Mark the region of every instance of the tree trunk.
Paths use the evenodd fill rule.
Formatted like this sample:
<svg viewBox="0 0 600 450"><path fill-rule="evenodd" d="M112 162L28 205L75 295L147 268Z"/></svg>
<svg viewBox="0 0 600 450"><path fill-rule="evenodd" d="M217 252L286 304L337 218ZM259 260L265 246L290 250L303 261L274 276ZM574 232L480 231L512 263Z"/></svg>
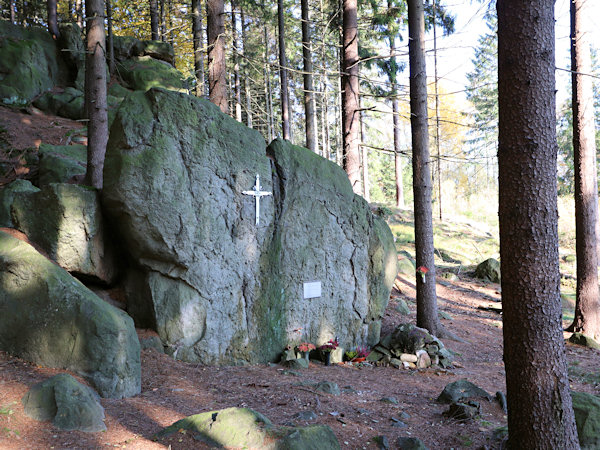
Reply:
<svg viewBox="0 0 600 450"><path fill-rule="evenodd" d="M281 87L281 91L280 95L281 99L282 129L283 139L290 140L289 108L288 83L287 62L285 52L285 33L283 8L283 0L278 0L278 19L279 41L279 70Z"/></svg>
<svg viewBox="0 0 600 450"><path fill-rule="evenodd" d="M358 109L359 111L358 49L357 6L357 0L343 0L343 47L342 70L342 118L343 140L343 166L351 182L354 192L360 194L361 190L360 181L359 126Z"/></svg>
<svg viewBox="0 0 600 450"><path fill-rule="evenodd" d="M249 76L244 76L244 91L245 95L246 111L247 125L249 128L253 128L253 120L252 111L250 83ZM242 45L242 52L246 53L247 40L246 39L246 20L243 8L240 6L241 23Z"/></svg>
<svg viewBox="0 0 600 450"><path fill-rule="evenodd" d="M159 3L160 9L160 39L162 42L166 42L166 15L165 0L160 0L160 5Z"/></svg>
<svg viewBox="0 0 600 450"><path fill-rule="evenodd" d="M58 39L60 35L58 26L57 11L57 0L47 0L47 7L48 29L50 33L54 39Z"/></svg>
<svg viewBox="0 0 600 450"><path fill-rule="evenodd" d="M224 4L223 0L207 0L207 27L208 49L208 69L209 99L220 108L222 112L228 114L225 53L225 32L223 20L224 8Z"/></svg>
<svg viewBox="0 0 600 450"><path fill-rule="evenodd" d="M233 70L234 80L234 89L235 111L235 117L237 121L242 122L241 86L240 77L240 56L239 58L240 48L237 30L236 10L237 4L235 0L231 0L231 7L232 9L231 13L232 35L234 66Z"/></svg>
<svg viewBox="0 0 600 450"><path fill-rule="evenodd" d="M149 0L150 12L151 37L151 40L155 41L159 41L159 19L158 0ZM192 0L195 1L197 2L199 0Z"/></svg>
<svg viewBox="0 0 600 450"><path fill-rule="evenodd" d="M112 15L111 0L106 0L107 27L107 45L108 55L109 71L112 76L115 72L114 42L113 41Z"/></svg>
<svg viewBox="0 0 600 450"><path fill-rule="evenodd" d="M413 175L415 246L417 271L422 273L416 273L417 301L417 326L428 329L434 336L438 334L440 328L437 307L436 286L432 221L432 209L431 200L432 188L430 166L427 100L427 86L425 56L424 23L424 13L423 0L408 0L409 49L411 129L413 158Z"/></svg>
<svg viewBox="0 0 600 450"><path fill-rule="evenodd" d="M405 208L404 198L403 179L403 168L400 145L401 138L400 133L399 100L398 102L396 87L394 86L392 94L393 130L394 153L395 167L396 200L396 208Z"/></svg>
<svg viewBox="0 0 600 450"><path fill-rule="evenodd" d="M204 92L204 86L205 82L204 77L204 60L202 52L203 43L202 32L202 16L200 0L192 0L192 32L194 55L194 69L196 80L196 96L201 97Z"/></svg>
<svg viewBox="0 0 600 450"><path fill-rule="evenodd" d="M365 144L364 121L364 117L362 106L362 98L359 98L360 114L359 112L360 128L360 134L362 162L362 172L363 194L363 198L368 202L370 202L370 187L368 171L368 149Z"/></svg>
<svg viewBox="0 0 600 450"><path fill-rule="evenodd" d="M306 147L315 153L317 150L317 136L315 110L315 102L313 80L312 49L309 16L308 0L301 0L302 28L303 67L304 71L303 77L304 87L305 120L306 134Z"/></svg>
<svg viewBox="0 0 600 450"><path fill-rule="evenodd" d="M83 29L83 0L76 0L75 6L76 12L76 21L78 26L82 29Z"/></svg>
<svg viewBox="0 0 600 450"><path fill-rule="evenodd" d="M504 354L508 407L509 448L530 449L538 448L567 449L579 448L570 392L561 322L560 277L558 261L557 200L556 172L557 168L557 153L555 107L554 0L497 0L498 21L499 175L499 212L503 315Z"/></svg>
<svg viewBox="0 0 600 450"><path fill-rule="evenodd" d="M104 0L86 0L86 34L87 38L86 51L86 61L85 94L86 108L88 112L88 128L87 169L85 177L85 183L98 189L102 189L103 183L103 170L104 160L108 138L107 93L106 64L104 22Z"/></svg>
<svg viewBox="0 0 600 450"><path fill-rule="evenodd" d="M269 35L266 23L263 28L264 34L264 68L265 90L265 98L266 116L265 118L268 137L270 141L274 139L274 125L272 101L272 93L270 79L269 60L268 62L269 52Z"/></svg>
<svg viewBox="0 0 600 450"><path fill-rule="evenodd" d="M10 15L10 20L12 24L16 24L15 2L15 0L11 0L9 1Z"/></svg>
<svg viewBox="0 0 600 450"><path fill-rule="evenodd" d="M596 226L598 219L598 205L594 111L594 96L592 78L581 75L592 73L591 54L589 37L592 31L591 12L588 7L589 1L583 0L571 0L571 58L572 80L573 135L575 178L576 253L577 257L577 283L575 317L569 330L582 333L600 341L600 305L597 267L598 263Z"/></svg>

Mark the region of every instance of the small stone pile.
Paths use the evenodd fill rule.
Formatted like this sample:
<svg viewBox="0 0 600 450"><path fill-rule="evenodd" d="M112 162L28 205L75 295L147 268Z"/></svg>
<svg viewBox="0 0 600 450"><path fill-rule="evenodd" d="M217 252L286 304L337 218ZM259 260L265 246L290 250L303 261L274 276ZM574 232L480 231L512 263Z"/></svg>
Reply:
<svg viewBox="0 0 600 450"><path fill-rule="evenodd" d="M393 367L410 369L425 368L435 365L445 368L452 367L453 357L451 353L437 337L433 336L425 329L417 327L412 324L406 323L400 325L390 334L383 337L377 345L375 345L367 360L373 362L392 365Z"/></svg>

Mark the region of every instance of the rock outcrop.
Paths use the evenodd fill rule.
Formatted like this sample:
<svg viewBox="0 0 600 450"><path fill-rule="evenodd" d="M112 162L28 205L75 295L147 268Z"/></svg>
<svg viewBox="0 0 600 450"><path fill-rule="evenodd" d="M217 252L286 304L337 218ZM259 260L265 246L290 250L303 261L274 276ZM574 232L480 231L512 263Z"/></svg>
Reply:
<svg viewBox="0 0 600 450"><path fill-rule="evenodd" d="M154 327L174 357L213 364L274 361L287 344L306 339L320 344L338 335L342 346L378 342L380 322L396 272L396 256L391 233L384 221L372 215L365 201L353 193L345 173L336 165L307 150L279 140L270 145L265 156L265 142L257 132L222 114L215 106L201 99L153 88L146 93L134 92L123 101L112 128L105 162L103 203L117 227L133 262L127 276L129 311L140 325ZM273 194L261 198L258 225L255 220L255 197L242 194L254 186L258 174L262 190ZM304 295L305 282L321 290L313 295Z"/></svg>
<svg viewBox="0 0 600 450"><path fill-rule="evenodd" d="M132 319L122 311L104 302L68 273L37 252L28 244L0 230L0 325L0 349L38 364L72 370L87 379L103 397L121 398L139 393L141 388L140 347Z"/></svg>

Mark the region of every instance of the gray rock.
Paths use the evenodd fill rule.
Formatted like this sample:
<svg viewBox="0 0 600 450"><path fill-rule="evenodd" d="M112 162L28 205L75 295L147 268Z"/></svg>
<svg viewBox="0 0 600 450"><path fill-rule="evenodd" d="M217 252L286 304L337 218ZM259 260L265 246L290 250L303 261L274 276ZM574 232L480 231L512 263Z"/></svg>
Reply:
<svg viewBox="0 0 600 450"><path fill-rule="evenodd" d="M285 361L283 364L287 367L293 370L296 369L308 369L309 367L309 362L307 359L303 358L296 358L298 359L293 359Z"/></svg>
<svg viewBox="0 0 600 450"><path fill-rule="evenodd" d="M87 161L87 147L83 145L76 145L54 146L46 144L41 144L39 151L39 156L38 177L40 186L46 186L52 183L65 183L77 176L82 176L85 174Z"/></svg>
<svg viewBox="0 0 600 450"><path fill-rule="evenodd" d="M378 449L385 450L389 449L389 442L386 436L382 435L378 436L375 436L372 441L377 445Z"/></svg>
<svg viewBox="0 0 600 450"><path fill-rule="evenodd" d="M57 42L58 47L61 51L61 56L69 71L69 84L74 83L77 88L83 92L84 86L85 58L85 48L82 36L81 28L75 23L63 23L59 24L60 36Z"/></svg>
<svg viewBox="0 0 600 450"><path fill-rule="evenodd" d="M314 387L317 392L321 392L337 396L341 394L341 391L339 387L336 383L327 381L323 381L318 383L317 382L314 386Z"/></svg>
<svg viewBox="0 0 600 450"><path fill-rule="evenodd" d="M416 270L416 266L414 258L407 252L403 250L398 253L398 272L405 275L414 276Z"/></svg>
<svg viewBox="0 0 600 450"><path fill-rule="evenodd" d="M57 428L68 431L76 431L94 432L107 431L104 422L104 409L99 403L97 393L90 388L81 384L69 374L60 374L35 385L26 393L22 400L25 414L35 420L42 421L52 420Z"/></svg>
<svg viewBox="0 0 600 450"><path fill-rule="evenodd" d="M170 64L163 61L156 60L149 56L137 56L122 61L117 64L118 73L126 87L132 90L137 90L146 91L152 88L160 88L182 92L188 92L185 88L182 74Z"/></svg>
<svg viewBox="0 0 600 450"><path fill-rule="evenodd" d="M53 183L37 192L20 194L14 198L11 209L12 219L16 229L26 234L30 240L38 245L55 261L67 271L96 278L104 282L110 283L116 275L116 263L104 229L98 194L94 189L78 185Z"/></svg>
<svg viewBox="0 0 600 450"><path fill-rule="evenodd" d="M14 226L11 217L10 210L15 197L22 193L33 193L39 191L38 187L33 186L30 181L18 179L12 182L2 189L0 189L0 227L7 227L11 228Z"/></svg>
<svg viewBox="0 0 600 450"><path fill-rule="evenodd" d="M306 427L293 427L277 426L260 413L247 408L229 408L222 410L208 412L187 417L160 431L155 438L159 440L183 429L191 433L197 433L202 440L217 443L224 447L231 448L249 448L309 450L336 450L340 448L339 444L333 432L327 425L310 425Z"/></svg>
<svg viewBox="0 0 600 450"><path fill-rule="evenodd" d="M302 323L304 339L319 345L338 335L342 348L377 343L381 321L397 269L392 236L385 222L372 216L365 201L353 193L344 170L311 152L280 140L270 144L266 158L264 141L259 134L221 113L215 106L204 100L170 91L152 89L145 93L133 92L123 101L111 130L105 163L103 202L135 262L127 273L128 308L139 326L155 326L165 345L178 348L177 359L214 364L276 361L283 347L297 340L296 326ZM260 200L260 223L255 225L255 199L241 193L253 186L258 173L263 190L274 193ZM303 299L303 283L321 280L322 297Z"/></svg>
<svg viewBox="0 0 600 450"><path fill-rule="evenodd" d="M453 320L452 316L446 312L444 311L439 311L438 314L441 319L448 320Z"/></svg>
<svg viewBox="0 0 600 450"><path fill-rule="evenodd" d="M394 397L384 397L380 399L381 402L388 403L396 405L399 403L397 399Z"/></svg>
<svg viewBox="0 0 600 450"><path fill-rule="evenodd" d="M504 393L500 391L496 391L495 398L498 403L504 412L506 415L507 413L507 401L506 397Z"/></svg>
<svg viewBox="0 0 600 450"><path fill-rule="evenodd" d="M317 415L314 411L301 411L293 415L294 419L305 421L312 421L317 420L318 416Z"/></svg>
<svg viewBox="0 0 600 450"><path fill-rule="evenodd" d="M403 315L410 315L411 311L406 302L402 299L397 299L396 311Z"/></svg>
<svg viewBox="0 0 600 450"><path fill-rule="evenodd" d="M146 338L140 339L140 342L141 350L143 350L151 348L155 349L157 352L161 353L165 353L164 348L162 342L158 336L151 336Z"/></svg>
<svg viewBox="0 0 600 450"><path fill-rule="evenodd" d="M586 393L571 391L579 442L582 449L596 449L600 448L600 397Z"/></svg>
<svg viewBox="0 0 600 450"><path fill-rule="evenodd" d="M421 440L417 438L413 437L399 437L396 442L397 450L427 450L427 448Z"/></svg>
<svg viewBox="0 0 600 450"><path fill-rule="evenodd" d="M478 265L475 271L475 276L481 279L496 283L500 283L501 278L500 269L500 262L493 258L489 258Z"/></svg>
<svg viewBox="0 0 600 450"><path fill-rule="evenodd" d="M445 416L456 420L463 421L467 421L473 419L479 415L480 411L480 407L479 403L470 401L465 403L459 402L451 403L448 410L444 414Z"/></svg>
<svg viewBox="0 0 600 450"><path fill-rule="evenodd" d="M104 302L65 271L38 253L30 245L0 231L0 265L4 270L0 271L0 327L0 349L37 364L71 370L86 378L103 397L121 398L139 393L141 388L140 348L133 322L124 312Z"/></svg>
<svg viewBox="0 0 600 450"><path fill-rule="evenodd" d="M489 401L493 398L484 390L465 379L460 379L460 380L450 383L446 386L442 392L438 397L436 401L440 403L445 403L447 404L460 402L463 400L471 398L483 398Z"/></svg>

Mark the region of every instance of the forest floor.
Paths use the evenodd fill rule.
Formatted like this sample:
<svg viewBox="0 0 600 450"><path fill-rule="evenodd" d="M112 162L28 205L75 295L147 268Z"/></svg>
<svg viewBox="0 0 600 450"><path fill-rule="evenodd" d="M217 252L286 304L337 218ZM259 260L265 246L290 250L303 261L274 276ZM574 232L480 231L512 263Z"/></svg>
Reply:
<svg viewBox="0 0 600 450"><path fill-rule="evenodd" d="M206 448L186 433L178 433L167 439L153 441L153 434L187 415L231 407L248 407L263 413L274 423L302 425L317 423L330 425L344 449L378 448L373 437L385 436L393 449L399 436L419 437L429 449L500 448L500 441L493 432L506 425L506 416L497 402L481 401L481 414L477 419L463 422L443 416L448 406L437 403L436 399L448 383L465 378L494 395L498 391L505 392L504 369L502 358L502 317L500 311L500 285L473 279L469 268L452 281L438 277L437 289L439 310L444 313L441 323L461 340L444 340L445 346L455 353L455 366L449 369L432 368L417 370L346 364L327 366L313 360L307 370L291 371L279 365L253 365L241 367L213 367L175 361L153 349L142 351L142 393L134 397L120 400L101 399L105 411L107 431L99 433L67 432L56 429L51 423L34 421L24 414L21 398L32 385L62 371L38 366L0 352L0 449L31 448L39 449L90 448L171 449ZM566 344L571 388L600 396L600 351ZM383 322L382 335L391 332L398 324L416 321L414 277L398 276ZM66 129L51 139L37 128L22 122L36 116L14 117L10 123L5 116L15 114L0 107L0 125L5 128L5 136L14 136L23 140L41 139L52 144L64 143L65 130L80 125L57 118L50 119ZM343 392L338 396L316 392L310 385L320 381L336 382ZM565 326L574 306L569 297L563 297ZM294 417L301 411L313 411L317 418L309 422ZM411 313L403 316L397 307L402 300L408 304ZM47 120L39 125L57 131ZM393 396L398 403L381 400ZM153 332L139 330L141 337Z"/></svg>

